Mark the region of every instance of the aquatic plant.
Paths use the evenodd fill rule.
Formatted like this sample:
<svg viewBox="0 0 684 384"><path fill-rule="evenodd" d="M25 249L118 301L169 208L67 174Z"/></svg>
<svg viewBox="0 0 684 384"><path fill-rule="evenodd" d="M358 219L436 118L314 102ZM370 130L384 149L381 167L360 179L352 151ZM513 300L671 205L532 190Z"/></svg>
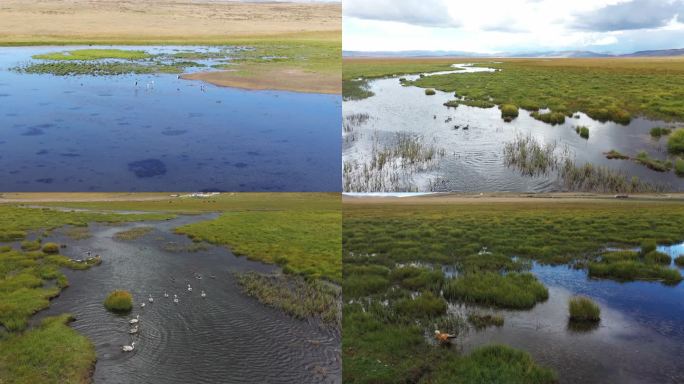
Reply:
<svg viewBox="0 0 684 384"><path fill-rule="evenodd" d="M572 191L581 191L601 193L626 193L649 192L661 192L668 189L668 185L651 183L642 181L637 177L628 178L624 173L604 166L596 166L590 163L579 166L578 167L572 159L565 157L559 166L559 175L565 190Z"/></svg>
<svg viewBox="0 0 684 384"><path fill-rule="evenodd" d="M505 165L509 167L514 166L524 175L531 176L545 175L556 168L558 162L555 153L557 147L555 143L548 143L542 144L535 139L530 135L526 136L518 136L512 141L504 143L503 152Z"/></svg>
<svg viewBox="0 0 684 384"><path fill-rule="evenodd" d="M680 177L684 177L684 158L679 157L675 159L674 164L675 173Z"/></svg>
<svg viewBox="0 0 684 384"><path fill-rule="evenodd" d="M668 172L672 167L672 162L667 160L660 160L651 158L646 151L640 151L634 159L637 162L655 171L660 172Z"/></svg>
<svg viewBox="0 0 684 384"><path fill-rule="evenodd" d="M679 271L654 263L645 263L637 261L631 261L625 260L612 263L589 263L588 268L589 276L600 278L607 278L620 281L651 280L661 281L666 284L671 285L677 284L683 279Z"/></svg>
<svg viewBox="0 0 684 384"><path fill-rule="evenodd" d="M154 227L144 226L142 227L136 227L126 230L118 232L114 234L114 239L122 241L131 241L140 238L153 231Z"/></svg>
<svg viewBox="0 0 684 384"><path fill-rule="evenodd" d="M509 122L518 117L519 112L517 106L513 104L502 104L500 107L501 112L501 116L504 121Z"/></svg>
<svg viewBox="0 0 684 384"><path fill-rule="evenodd" d="M670 266L672 259L668 254L654 250L649 252L644 255L644 261L647 262L661 264Z"/></svg>
<svg viewBox="0 0 684 384"><path fill-rule="evenodd" d="M153 56L142 50L103 49L80 49L61 52L53 52L44 54L32 55L33 59L60 61L75 61L73 60L83 61L107 59L142 60L151 58Z"/></svg>
<svg viewBox="0 0 684 384"><path fill-rule="evenodd" d="M106 309L112 312L119 313L127 313L131 311L132 307L132 296L129 291L121 290L115 290L108 295L104 302L104 305Z"/></svg>
<svg viewBox="0 0 684 384"><path fill-rule="evenodd" d="M466 106L487 109L492 108L496 106L496 104L488 100L451 100L444 103L444 106L456 108L460 105L464 105Z"/></svg>
<svg viewBox="0 0 684 384"><path fill-rule="evenodd" d="M587 297L583 296L574 296L569 299L569 315L570 321L577 322L596 322L600 321L600 307L594 301Z"/></svg>
<svg viewBox="0 0 684 384"><path fill-rule="evenodd" d="M668 151L672 154L679 155L684 155L684 128L680 128L676 130L669 136L667 144Z"/></svg>
<svg viewBox="0 0 684 384"><path fill-rule="evenodd" d="M273 307L278 308L299 319L319 319L326 325L337 329L341 328L341 311L340 307L341 297L341 290L337 287L319 280L307 279L297 276L291 276L280 274L260 274L253 272L236 274L237 281L245 293L256 298L260 302Z"/></svg>
<svg viewBox="0 0 684 384"><path fill-rule="evenodd" d="M620 152L616 150L612 150L608 152L604 152L604 156L605 155L607 159L619 159L623 160L626 159L630 159L630 157L626 155L625 155Z"/></svg>
<svg viewBox="0 0 684 384"><path fill-rule="evenodd" d="M343 123L343 133L349 133L353 132L355 128L360 126L366 123L370 119L370 115L367 113L357 113L353 114L345 115Z"/></svg>
<svg viewBox="0 0 684 384"><path fill-rule="evenodd" d="M25 240L20 243L20 248L25 251L35 251L40 249L41 247L41 239L39 238L31 241L29 240Z"/></svg>
<svg viewBox="0 0 684 384"><path fill-rule="evenodd" d="M13 70L21 73L34 74L51 74L57 76L80 76L84 75L99 76L110 76L128 74L147 74L162 73L177 74L183 72L183 68L172 64L151 64L147 63L143 64L135 62L77 62L60 62L32 63L25 66L12 68Z"/></svg>
<svg viewBox="0 0 684 384"><path fill-rule="evenodd" d="M429 291L423 291L414 298L408 297L397 300L393 305L394 309L399 316L403 316L409 318L434 318L445 314L447 309L447 303L443 298Z"/></svg>
<svg viewBox="0 0 684 384"><path fill-rule="evenodd" d="M650 130L650 135L654 138L658 138L658 140L661 136L665 136L668 135L672 132L672 128L659 127L655 127Z"/></svg>
<svg viewBox="0 0 684 384"><path fill-rule="evenodd" d="M640 253L642 256L654 251L656 251L657 247L657 243L655 240L651 239L646 239L648 240L643 240L640 244Z"/></svg>
<svg viewBox="0 0 684 384"><path fill-rule="evenodd" d="M477 312L469 313L467 318L469 323L478 330L486 328L491 326L500 327L504 325L504 320L503 316L494 314L485 314Z"/></svg>
<svg viewBox="0 0 684 384"><path fill-rule="evenodd" d="M576 126L575 129L576 131L582 138L587 139L589 138L589 128L585 126Z"/></svg>
<svg viewBox="0 0 684 384"><path fill-rule="evenodd" d="M436 93L434 89L425 89L425 95L432 96L430 95L435 95Z"/></svg>
<svg viewBox="0 0 684 384"><path fill-rule="evenodd" d="M43 245L42 250L44 253L49 254L58 254L60 251L60 245L57 243L52 242L48 242Z"/></svg>
<svg viewBox="0 0 684 384"><path fill-rule="evenodd" d="M490 272L470 273L446 281L443 287L444 297L450 300L461 300L467 302L497 306L503 308L526 309L532 308L538 302L545 301L548 297L548 289L530 273L518 273L514 272L503 275Z"/></svg>
<svg viewBox="0 0 684 384"><path fill-rule="evenodd" d="M534 111L529 115L537 120L553 125L562 124L565 122L565 114L560 112L543 112Z"/></svg>
<svg viewBox="0 0 684 384"><path fill-rule="evenodd" d="M680 267L684 267L684 254L680 255L678 255L674 260L675 264Z"/></svg>
<svg viewBox="0 0 684 384"><path fill-rule="evenodd" d="M347 80L342 80L342 90L343 100L359 100L368 98L374 96L374 94L369 88L368 81L361 79L351 79Z"/></svg>

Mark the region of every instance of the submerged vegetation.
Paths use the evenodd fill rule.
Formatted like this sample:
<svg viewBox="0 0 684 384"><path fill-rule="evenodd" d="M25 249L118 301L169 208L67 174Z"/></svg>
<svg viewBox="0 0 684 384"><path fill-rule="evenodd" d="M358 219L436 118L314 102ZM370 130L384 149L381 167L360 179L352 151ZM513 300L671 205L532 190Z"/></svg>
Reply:
<svg viewBox="0 0 684 384"><path fill-rule="evenodd" d="M575 126L576 133L580 135L579 136L585 139L588 139L589 137L589 128L585 126L577 126L576 128Z"/></svg>
<svg viewBox="0 0 684 384"><path fill-rule="evenodd" d="M251 272L236 275L238 283L245 292L265 304L280 309L297 318L304 319L314 318L320 320L326 325L337 329L341 328L341 310L340 306L341 294L340 289L328 283L313 279L305 279L301 277L278 274L267 275Z"/></svg>
<svg viewBox="0 0 684 384"><path fill-rule="evenodd" d="M669 135L672 131L672 129L671 128L661 127L655 127L650 130L650 134L652 137L657 139L663 136Z"/></svg>
<svg viewBox="0 0 684 384"><path fill-rule="evenodd" d="M114 234L114 238L118 240L125 241L130 241L135 240L144 236L153 231L154 227L144 226L142 227L135 227L128 230L121 231Z"/></svg>
<svg viewBox="0 0 684 384"><path fill-rule="evenodd" d="M115 290L108 295L104 302L104 305L106 309L112 312L119 313L127 313L131 311L133 299L131 294L129 291L119 290Z"/></svg>

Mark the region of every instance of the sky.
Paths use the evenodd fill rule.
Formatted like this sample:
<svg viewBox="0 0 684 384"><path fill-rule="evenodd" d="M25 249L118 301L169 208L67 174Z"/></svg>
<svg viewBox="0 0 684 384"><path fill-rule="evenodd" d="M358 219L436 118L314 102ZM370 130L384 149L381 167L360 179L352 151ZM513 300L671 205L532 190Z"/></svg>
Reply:
<svg viewBox="0 0 684 384"><path fill-rule="evenodd" d="M684 0L431 0L343 0L343 49L347 51L383 51L436 50L457 51L492 54L576 50L587 50L617 54L656 49L684 48Z"/></svg>

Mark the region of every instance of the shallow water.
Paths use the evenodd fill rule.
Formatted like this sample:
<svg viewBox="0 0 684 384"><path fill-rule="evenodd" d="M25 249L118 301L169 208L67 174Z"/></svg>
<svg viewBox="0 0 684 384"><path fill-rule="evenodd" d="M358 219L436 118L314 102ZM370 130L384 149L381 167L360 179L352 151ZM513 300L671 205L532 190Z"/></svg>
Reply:
<svg viewBox="0 0 684 384"><path fill-rule="evenodd" d="M586 271L576 270L563 266L543 266L535 264L532 271L549 289L549 300L538 304L530 311L497 311L505 316L505 325L500 328L492 328L479 332L473 331L460 340L460 346L466 351L483 344L502 343L528 351L538 363L557 370L561 383L684 383L684 367L681 362L684 351L684 284L669 286L656 282L636 282L622 283L588 278ZM601 321L596 328L583 331L568 328L568 298L578 294L592 297L601 307ZM684 249L684 243L669 247L658 247L662 251L678 256ZM455 311L464 309L456 306Z"/></svg>
<svg viewBox="0 0 684 384"><path fill-rule="evenodd" d="M29 63L34 54L83 48L84 47L34 47L0 48L0 174L2 191L163 191L171 190L292 191L338 191L340 162L339 119L341 107L341 96L275 91L254 91L214 86L198 81L180 79L174 74L101 76L57 76L46 74L24 74L9 69ZM87 47L101 48L140 49L155 53L183 50L211 50L205 47ZM207 65L212 61L193 60Z"/></svg>
<svg viewBox="0 0 684 384"><path fill-rule="evenodd" d="M91 225L92 238L78 241L63 239L57 231L54 238L70 245L62 253L75 259L83 258L88 250L102 257L103 263L86 271L66 271L71 285L51 303L51 307L35 316L33 323L45 316L68 312L76 316L73 328L90 338L96 347L97 360L94 377L96 383L321 383L341 383L340 334L313 323L296 320L241 293L231 273L247 271L270 272L275 267L236 257L226 248L209 246L207 250L196 252L170 252L163 249L164 244L186 245L193 244L187 237L173 234L171 229L190 222L212 218L213 214L179 218L169 221L121 226ZM102 304L107 293L115 289L129 289L136 302L131 314L123 316L108 313ZM139 225L155 225L154 231L135 241L119 241L111 237L117 232ZM139 335L129 336L128 319L140 315ZM121 352L122 345L128 345L136 341L135 351L128 353ZM178 294L179 303L173 304L173 294ZM150 293L154 299L153 304L146 301ZM202 289L207 293L206 299L200 296ZM147 303L143 309L138 306L141 301ZM193 291L187 291L187 284L191 284ZM162 296L166 290L170 298Z"/></svg>
<svg viewBox="0 0 684 384"><path fill-rule="evenodd" d="M630 160L608 160L603 153L614 149L633 157L642 149L658 160L666 157L666 137L656 141L650 137L649 130L656 126L672 126L664 122L635 118L627 127L611 122L601 123L579 112L579 118L566 118L565 124L553 126L533 119L527 111L521 109L518 117L510 123L503 122L498 107L487 109L464 106L449 109L442 104L455 98L453 94L437 91L435 96L426 96L423 88L401 86L398 77L368 81L370 89L376 95L362 100L344 101L344 116L366 113L371 117L367 122L354 128L354 134L345 134L343 146L343 161L369 162L374 146L386 146L399 131L422 137L423 143L446 150L446 155L426 170L414 174L409 179L418 191L490 192L495 191L522 192L546 192L563 190L555 175L535 177L521 176L517 170L505 166L503 159L503 144L520 136L531 136L544 143L556 143L559 149L568 148L578 165L589 163L606 166L624 172L629 178L636 176L645 181L667 185L671 190L684 191L684 178L677 177L674 172L658 173ZM589 140L582 139L573 129L579 125L590 127ZM456 71L450 76L467 76L470 71L487 69L467 66L465 71Z"/></svg>

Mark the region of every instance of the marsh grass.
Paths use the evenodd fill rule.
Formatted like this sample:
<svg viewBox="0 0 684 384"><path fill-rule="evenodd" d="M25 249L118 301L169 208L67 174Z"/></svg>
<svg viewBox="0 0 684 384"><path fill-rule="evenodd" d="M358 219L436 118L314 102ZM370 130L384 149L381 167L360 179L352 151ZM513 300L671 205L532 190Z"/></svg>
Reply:
<svg viewBox="0 0 684 384"><path fill-rule="evenodd" d="M73 329L67 324L74 319L71 315L63 314L56 317L47 317L36 327L21 333L13 333L0 337L0 375L3 383L10 384L39 383L85 383L90 382L90 373L94 366L96 359L95 349L89 339Z"/></svg>
<svg viewBox="0 0 684 384"><path fill-rule="evenodd" d="M534 176L546 175L557 168L558 162L556 151L557 147L556 143L548 143L542 144L530 135L526 136L518 136L512 141L504 143L503 152L504 158L504 162L507 167L516 167L523 175Z"/></svg>
<svg viewBox="0 0 684 384"><path fill-rule="evenodd" d="M433 89L425 89L425 95L430 96L437 94L435 93L437 92Z"/></svg>
<svg viewBox="0 0 684 384"><path fill-rule="evenodd" d="M534 111L529 115L534 119L553 125L564 124L566 116L565 113L559 112L544 112Z"/></svg>
<svg viewBox="0 0 684 384"><path fill-rule="evenodd" d="M590 298L582 296L574 296L569 299L569 319L573 322L596 322L600 321L600 307L593 301Z"/></svg>
<svg viewBox="0 0 684 384"><path fill-rule="evenodd" d="M672 258L668 254L654 250L647 253L643 256L645 262L650 263L654 263L669 266L672 262Z"/></svg>
<svg viewBox="0 0 684 384"><path fill-rule="evenodd" d="M25 251L36 251L40 249L41 247L41 240L39 237L38 239L32 240L25 240L20 243L20 248Z"/></svg>
<svg viewBox="0 0 684 384"><path fill-rule="evenodd" d="M464 105L466 106L487 109L492 108L496 106L493 102L486 100L452 100L444 103L445 106L450 107L456 108L460 105Z"/></svg>
<svg viewBox="0 0 684 384"><path fill-rule="evenodd" d="M143 227L135 227L124 231L118 232L114 234L114 239L122 241L130 241L138 239L148 234L154 230L154 227L145 226Z"/></svg>
<svg viewBox="0 0 684 384"><path fill-rule="evenodd" d="M684 155L684 128L680 128L676 130L669 136L667 144L668 151L672 154L677 155Z"/></svg>
<svg viewBox="0 0 684 384"><path fill-rule="evenodd" d="M650 133L651 137L656 138L654 139L659 139L660 137L669 135L672 131L672 129L671 128L661 127L653 127L655 128L651 128Z"/></svg>
<svg viewBox="0 0 684 384"><path fill-rule="evenodd" d="M674 164L674 169L677 176L684 177L684 158L679 157L675 159Z"/></svg>
<svg viewBox="0 0 684 384"><path fill-rule="evenodd" d="M669 172L672 168L673 165L671 161L667 160L660 160L651 158L646 151L640 151L634 159L636 162L641 164L652 170L659 172Z"/></svg>
<svg viewBox="0 0 684 384"><path fill-rule="evenodd" d="M131 311L133 299L131 294L129 291L121 290L115 290L108 295L104 302L105 308L111 312L118 313L127 313Z"/></svg>
<svg viewBox="0 0 684 384"><path fill-rule="evenodd" d="M85 61L107 59L139 60L151 58L153 56L142 50L101 49L78 49L80 50L75 50L42 54L32 56L33 59L60 61L74 61L72 60Z"/></svg>
<svg viewBox="0 0 684 384"><path fill-rule="evenodd" d="M623 160L630 159L630 157L626 155L625 155L618 151L613 149L608 152L604 152L604 156L605 155L607 159L618 159Z"/></svg>
<svg viewBox="0 0 684 384"><path fill-rule="evenodd" d="M436 318L446 314L447 306L447 302L441 297L429 291L424 291L414 297L406 297L398 300L393 304L393 308L399 316L400 316L412 319L419 318Z"/></svg>
<svg viewBox="0 0 684 384"><path fill-rule="evenodd" d="M467 320L475 329L479 330L494 326L495 327L502 327L504 324L504 320L503 316L494 314L485 314L477 312L468 314Z"/></svg>
<svg viewBox="0 0 684 384"><path fill-rule="evenodd" d="M254 297L262 303L282 310L290 315L300 319L318 319L328 326L339 330L341 326L341 290L337 287L325 282L280 274L260 274L253 272L236 274L237 281L245 293Z"/></svg>
<svg viewBox="0 0 684 384"><path fill-rule="evenodd" d="M675 285L682 281L682 277L679 271L656 263L646 263L638 261L625 260L609 263L589 263L588 267L589 277L606 278L621 281L629 281L644 280L661 281L666 284L671 285Z"/></svg>
<svg viewBox="0 0 684 384"><path fill-rule="evenodd" d="M355 79L351 80L342 80L342 90L343 100L360 100L368 98L374 96L374 92L370 91L369 85L367 80Z"/></svg>
<svg viewBox="0 0 684 384"><path fill-rule="evenodd" d="M585 126L576 126L575 129L577 134L581 137L585 139L588 139L589 137L589 128Z"/></svg>
<svg viewBox="0 0 684 384"><path fill-rule="evenodd" d="M500 107L501 112L501 116L504 121L509 122L518 117L519 113L518 108L519 107L513 104L502 104Z"/></svg>
<svg viewBox="0 0 684 384"><path fill-rule="evenodd" d="M172 64L144 64L133 62L97 62L93 63L87 62L71 62L68 61L64 62L33 63L22 67L16 67L12 70L22 73L33 74L51 74L57 76L80 76L84 75L99 76L111 76L129 74L153 74L157 73L178 74L183 72L183 67Z"/></svg>
<svg viewBox="0 0 684 384"><path fill-rule="evenodd" d="M71 227L66 230L65 233L66 236L73 240L81 240L86 239L91 237L91 233L89 231L88 227Z"/></svg>
<svg viewBox="0 0 684 384"><path fill-rule="evenodd" d="M42 247L42 252L46 254L58 254L60 251L60 245L57 243L51 242L47 242L49 243L45 243Z"/></svg>
<svg viewBox="0 0 684 384"><path fill-rule="evenodd" d="M674 260L674 262L677 266L682 267L684 267L684 254L680 255L678 255Z"/></svg>
<svg viewBox="0 0 684 384"><path fill-rule="evenodd" d="M560 162L559 171L559 175L565 191L576 191L602 193L632 193L663 192L668 190L668 186L663 184L642 181L637 177L628 178L625 174L620 171L603 166L596 166L590 163L579 166L575 164L574 160L567 157Z"/></svg>
<svg viewBox="0 0 684 384"><path fill-rule="evenodd" d="M343 122L343 133L352 133L356 128L361 126L365 124L370 119L370 115L367 113L357 113L353 114L345 115Z"/></svg>
<svg viewBox="0 0 684 384"><path fill-rule="evenodd" d="M486 272L484 273L471 273L446 281L443 288L444 297L450 300L459 300L472 303L490 305L501 308L524 309L532 308L537 303L548 299L548 289L530 273L510 273L503 275L496 273Z"/></svg>

